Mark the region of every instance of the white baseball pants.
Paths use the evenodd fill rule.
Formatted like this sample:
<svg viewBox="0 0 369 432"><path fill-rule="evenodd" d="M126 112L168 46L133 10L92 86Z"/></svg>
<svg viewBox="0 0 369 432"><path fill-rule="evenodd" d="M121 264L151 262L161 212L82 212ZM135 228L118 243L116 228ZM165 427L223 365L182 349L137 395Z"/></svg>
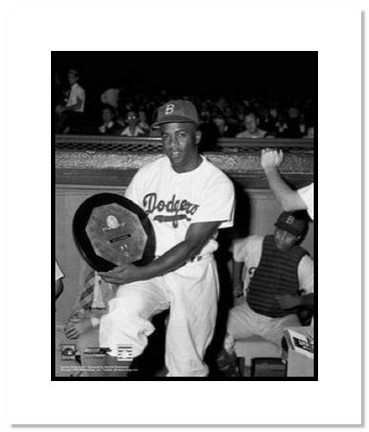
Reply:
<svg viewBox="0 0 369 432"><path fill-rule="evenodd" d="M215 326L219 288L218 276L215 262L211 255L203 258L200 262L189 263L177 270L160 277L145 281L136 282L120 286L117 292L117 296L109 302L109 312L101 318L100 333L100 346L112 348L111 355L117 356L117 346L121 344L132 346L133 357L140 355L147 345L147 337L155 330L150 319L156 314L170 307L170 313L167 325L165 363L169 372L168 376L198 377L207 376L208 368L203 360L206 349L211 341Z"/></svg>

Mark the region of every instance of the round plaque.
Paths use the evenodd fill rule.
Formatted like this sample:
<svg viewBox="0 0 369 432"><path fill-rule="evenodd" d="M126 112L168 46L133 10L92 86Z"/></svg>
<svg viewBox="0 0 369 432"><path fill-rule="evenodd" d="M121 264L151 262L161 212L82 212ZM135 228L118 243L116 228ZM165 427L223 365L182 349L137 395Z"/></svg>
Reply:
<svg viewBox="0 0 369 432"><path fill-rule="evenodd" d="M134 263L136 265L144 265L148 263L154 258L155 250L155 236L153 228L145 212L131 200L116 194L108 193L103 193L92 196L82 203L76 212L73 221L73 234L78 250L90 266L97 271L109 271L120 264Z"/></svg>

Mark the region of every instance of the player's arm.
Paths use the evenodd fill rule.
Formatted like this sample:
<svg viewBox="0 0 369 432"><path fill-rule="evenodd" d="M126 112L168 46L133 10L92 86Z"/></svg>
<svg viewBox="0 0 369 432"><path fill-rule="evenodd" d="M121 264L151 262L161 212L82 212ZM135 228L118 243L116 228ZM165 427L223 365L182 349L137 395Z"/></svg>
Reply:
<svg viewBox="0 0 369 432"><path fill-rule="evenodd" d="M287 294L283 295L275 295L279 305L283 309L291 309L297 307L303 307L312 310L314 309L314 261L306 254L301 260L298 267L298 277L299 281L300 295L291 295Z"/></svg>
<svg viewBox="0 0 369 432"><path fill-rule="evenodd" d="M279 305L282 309L293 309L297 307L304 307L313 310L314 308L314 293L310 293L306 295L290 295L292 294L274 295Z"/></svg>
<svg viewBox="0 0 369 432"><path fill-rule="evenodd" d="M298 192L290 188L284 181L280 175L278 168L283 159L283 152L274 150L264 149L261 155L261 164L267 178L270 187L274 195L281 205L284 211L307 210L307 205L300 196Z"/></svg>
<svg viewBox="0 0 369 432"><path fill-rule="evenodd" d="M301 292L300 298L301 302L301 306L306 308L310 310L314 310L314 261L309 255L305 255L301 260L298 267L298 272L299 284Z"/></svg>
<svg viewBox="0 0 369 432"><path fill-rule="evenodd" d="M160 276L177 269L183 265L189 260L198 254L206 243L213 237L221 223L221 221L194 223L189 228L186 235L185 240L173 247L160 257L145 266L136 266L131 264L118 266L109 272L104 272L100 273L101 277L107 282L117 284L124 284L140 280L145 280Z"/></svg>

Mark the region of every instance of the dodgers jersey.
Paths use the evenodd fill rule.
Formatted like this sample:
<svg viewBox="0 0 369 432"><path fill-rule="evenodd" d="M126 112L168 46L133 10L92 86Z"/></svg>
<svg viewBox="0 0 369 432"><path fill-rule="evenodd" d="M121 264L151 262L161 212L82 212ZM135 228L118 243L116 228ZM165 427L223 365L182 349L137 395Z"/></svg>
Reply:
<svg viewBox="0 0 369 432"><path fill-rule="evenodd" d="M136 173L127 189L125 196L143 208L151 221L156 235L156 255L160 256L173 247L184 240L189 226L194 223L218 221L222 222L219 228L224 228L233 226L234 208L234 188L232 183L226 175L202 156L202 163L194 170L183 173L178 173L174 171L168 158L165 156L144 166ZM214 252L219 247L214 237L203 248L200 255Z"/></svg>

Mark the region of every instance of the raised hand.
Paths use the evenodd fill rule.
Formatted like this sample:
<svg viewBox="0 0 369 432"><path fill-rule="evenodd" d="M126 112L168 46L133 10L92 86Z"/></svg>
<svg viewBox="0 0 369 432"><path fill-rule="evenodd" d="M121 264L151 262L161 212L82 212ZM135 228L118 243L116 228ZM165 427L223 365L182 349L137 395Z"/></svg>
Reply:
<svg viewBox="0 0 369 432"><path fill-rule="evenodd" d="M273 150L268 148L261 150L261 165L264 170L266 170L269 168L277 168L281 163L283 159L283 151L281 150Z"/></svg>

